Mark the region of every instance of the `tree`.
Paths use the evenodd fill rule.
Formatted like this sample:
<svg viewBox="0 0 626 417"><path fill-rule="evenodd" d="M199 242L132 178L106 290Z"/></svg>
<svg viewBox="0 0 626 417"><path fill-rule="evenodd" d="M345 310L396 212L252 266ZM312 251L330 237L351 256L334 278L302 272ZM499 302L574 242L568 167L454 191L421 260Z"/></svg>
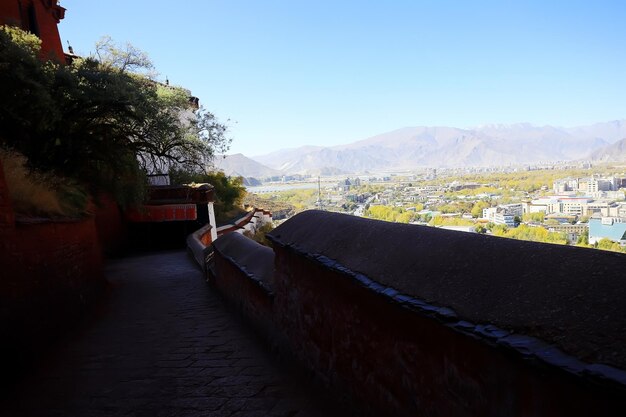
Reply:
<svg viewBox="0 0 626 417"><path fill-rule="evenodd" d="M597 242L596 243L595 247L602 250L605 250L617 252L624 252L624 248L622 248L619 244L619 243L613 241L607 238L603 238Z"/></svg>
<svg viewBox="0 0 626 417"><path fill-rule="evenodd" d="M112 192L123 205L141 200L146 172L166 172L173 167L202 173L216 152L226 152L231 141L226 136L227 126L219 122L213 114L203 109L194 112L190 104L190 93L184 89L162 85L154 81L151 74L153 67L146 54L129 45L120 49L107 37L97 45L95 58L77 59L72 66L61 66L51 62L41 62L38 58L39 42L19 29L3 27L0 34L0 132L4 147L12 148L24 154L32 166L44 171L51 171L87 183L94 194L101 190Z"/></svg>
<svg viewBox="0 0 626 417"><path fill-rule="evenodd" d="M216 199L215 205L216 215L221 221L227 220L229 213L240 206L246 194L246 190L243 184L243 178L226 176L223 172L206 173L189 171L179 168L173 168L169 170L170 182L175 185L179 185L193 183L209 183L214 187Z"/></svg>
<svg viewBox="0 0 626 417"><path fill-rule="evenodd" d="M482 217L483 209L491 207L491 204L485 201L477 201L474 205L471 210L471 214L473 218L478 218Z"/></svg>
<svg viewBox="0 0 626 417"><path fill-rule="evenodd" d="M540 212L526 213L523 214L522 219L525 222L536 222L540 223L544 222L545 212L541 211Z"/></svg>
<svg viewBox="0 0 626 417"><path fill-rule="evenodd" d="M487 228L483 225L481 224L477 224L475 227L475 229L476 233L483 234L484 234L487 232Z"/></svg>
<svg viewBox="0 0 626 417"><path fill-rule="evenodd" d="M128 72L143 73L147 78L154 79L155 76L153 63L145 52L138 49L128 42L123 46L116 44L110 36L104 36L96 42L95 49L95 54L91 57L100 62L103 66L116 69L123 73Z"/></svg>

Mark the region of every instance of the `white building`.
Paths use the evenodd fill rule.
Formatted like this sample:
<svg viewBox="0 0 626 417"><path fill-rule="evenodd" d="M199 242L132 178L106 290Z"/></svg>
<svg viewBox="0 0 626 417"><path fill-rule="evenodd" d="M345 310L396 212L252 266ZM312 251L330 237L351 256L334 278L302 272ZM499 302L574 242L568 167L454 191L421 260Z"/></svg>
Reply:
<svg viewBox="0 0 626 417"><path fill-rule="evenodd" d="M501 208L508 214L521 217L523 214L523 204L521 203L514 203L512 204L500 205L499 207Z"/></svg>
<svg viewBox="0 0 626 417"><path fill-rule="evenodd" d="M515 227L515 217L521 217L523 212L521 203L517 204L511 204L494 207L487 208L483 209L483 218L490 222L497 224L502 224L508 227Z"/></svg>
<svg viewBox="0 0 626 417"><path fill-rule="evenodd" d="M515 216L511 214L507 214L506 212L502 211L496 213L494 217L494 221L492 221L496 224L502 224L507 226L508 227L516 227L515 222Z"/></svg>

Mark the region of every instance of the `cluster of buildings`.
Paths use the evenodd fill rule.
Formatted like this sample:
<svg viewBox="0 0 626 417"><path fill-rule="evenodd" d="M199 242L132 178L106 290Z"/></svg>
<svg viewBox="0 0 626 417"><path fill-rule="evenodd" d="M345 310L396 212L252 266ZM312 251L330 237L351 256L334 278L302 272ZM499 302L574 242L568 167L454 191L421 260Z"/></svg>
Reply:
<svg viewBox="0 0 626 417"><path fill-rule="evenodd" d="M543 212L546 214L558 213L570 216L584 217L601 216L626 217L626 203L614 201L618 199L624 200L624 191L619 191L616 199L596 199L589 196L558 195L540 198L523 203L524 207L524 213L530 213Z"/></svg>
<svg viewBox="0 0 626 417"><path fill-rule="evenodd" d="M337 185L337 189L338 191L347 192L351 190L352 188L361 186L361 179L357 177L353 179L347 178L344 180L339 181Z"/></svg>
<svg viewBox="0 0 626 417"><path fill-rule="evenodd" d="M577 193L581 193L596 198L616 198L619 194L621 188L626 188L626 176L619 176L603 177L594 176L582 178L567 178L555 181L553 184L553 190L556 195L570 192Z"/></svg>
<svg viewBox="0 0 626 417"><path fill-rule="evenodd" d="M626 206L624 190L626 186L626 176L601 177L594 176L586 178L568 178L556 181L553 185L554 195L513 204L505 204L484 209L482 218L493 223L505 225L509 227L516 227L525 213L543 213L545 220L556 220L551 225L547 226L548 230L565 233L570 241L574 241L582 234L588 231L589 243L593 244L605 238L626 245ZM588 223L579 220L589 218Z"/></svg>

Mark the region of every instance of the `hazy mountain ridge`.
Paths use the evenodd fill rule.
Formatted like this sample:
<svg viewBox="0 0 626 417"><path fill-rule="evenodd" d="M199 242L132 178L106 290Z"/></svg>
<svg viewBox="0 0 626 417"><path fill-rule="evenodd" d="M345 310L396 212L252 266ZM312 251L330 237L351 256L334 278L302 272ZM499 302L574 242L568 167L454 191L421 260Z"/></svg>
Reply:
<svg viewBox="0 0 626 417"><path fill-rule="evenodd" d="M589 159L593 161L600 162L626 162L626 138L625 138L617 142L596 150L592 152Z"/></svg>
<svg viewBox="0 0 626 417"><path fill-rule="evenodd" d="M227 175L260 178L282 175L281 171L268 167L252 159L247 157L240 153L236 154L230 155L220 155L215 158L213 162L215 168L224 171Z"/></svg>
<svg viewBox="0 0 626 417"><path fill-rule="evenodd" d="M575 160L589 158L592 153L626 137L626 120L617 120L609 122L570 128L547 126L536 126L526 123L506 125L486 125L465 129L441 126L431 127L406 127L347 144L329 147L309 146L282 150L252 158L268 167L284 174L317 174L321 172L354 173L369 171L414 169L421 167L445 167L498 166L514 164L530 164L542 162Z"/></svg>

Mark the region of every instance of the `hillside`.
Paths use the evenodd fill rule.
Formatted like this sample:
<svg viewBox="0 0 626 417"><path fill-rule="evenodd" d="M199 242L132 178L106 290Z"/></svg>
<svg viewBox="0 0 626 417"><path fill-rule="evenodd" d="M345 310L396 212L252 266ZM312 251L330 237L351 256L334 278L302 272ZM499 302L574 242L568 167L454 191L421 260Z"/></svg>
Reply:
<svg viewBox="0 0 626 417"><path fill-rule="evenodd" d="M626 138L625 138L617 142L607 146L599 149L591 153L589 157L590 160L598 162L626 162Z"/></svg>
<svg viewBox="0 0 626 417"><path fill-rule="evenodd" d="M226 175L233 176L241 176L245 178L249 177L260 178L282 175L280 171L268 167L254 160L247 157L240 153L239 154L217 156L214 161L214 167L218 170L222 170Z"/></svg>

